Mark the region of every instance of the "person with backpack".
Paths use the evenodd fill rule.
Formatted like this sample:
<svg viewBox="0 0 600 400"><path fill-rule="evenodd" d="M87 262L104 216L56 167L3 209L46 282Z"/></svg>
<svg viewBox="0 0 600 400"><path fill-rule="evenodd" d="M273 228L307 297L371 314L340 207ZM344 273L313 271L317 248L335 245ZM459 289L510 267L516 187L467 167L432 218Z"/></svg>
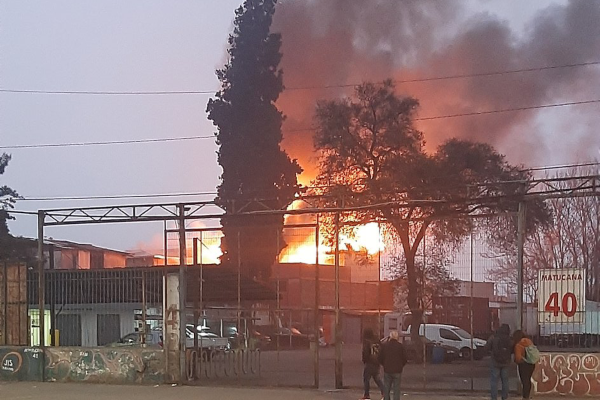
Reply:
<svg viewBox="0 0 600 400"><path fill-rule="evenodd" d="M371 329L367 328L363 333L362 361L364 365L363 376L364 390L364 394L361 400L366 400L370 399L370 380L373 379L379 388L382 395L384 395L384 386L379 374L380 370L379 358L380 348L380 343L375 336Z"/></svg>
<svg viewBox="0 0 600 400"><path fill-rule="evenodd" d="M539 360L539 352L529 337L521 330L517 330L513 333L514 351L514 359L518 367L519 377L523 388L522 399L529 399L531 394L532 384L531 379L536 365Z"/></svg>
<svg viewBox="0 0 600 400"><path fill-rule="evenodd" d="M399 334L397 330L390 330L389 339L382 345L379 355L379 363L383 366L384 374L384 381L385 385L384 400L390 400L391 391L393 390L394 394L394 400L400 400L400 382L403 369L407 362L406 352L403 344L399 342Z"/></svg>
<svg viewBox="0 0 600 400"><path fill-rule="evenodd" d="M513 343L510 337L510 327L506 324L502 324L498 329L488 340L485 347L491 354L490 368L491 400L497 400L498 392L498 378L500 378L502 385L502 389L501 396L502 400L508 399L509 386L508 375L511 362L511 356L513 352Z"/></svg>

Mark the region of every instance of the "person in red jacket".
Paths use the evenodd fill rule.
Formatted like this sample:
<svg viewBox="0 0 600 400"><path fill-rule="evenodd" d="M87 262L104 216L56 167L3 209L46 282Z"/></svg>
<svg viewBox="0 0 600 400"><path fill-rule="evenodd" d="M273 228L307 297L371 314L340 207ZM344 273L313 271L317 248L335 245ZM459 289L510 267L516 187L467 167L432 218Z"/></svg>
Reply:
<svg viewBox="0 0 600 400"><path fill-rule="evenodd" d="M532 384L531 379L536 365L528 363L526 359L526 348L533 345L532 340L521 330L517 330L513 333L514 349L514 360L518 367L519 376L522 384L523 390L522 399L530 399Z"/></svg>

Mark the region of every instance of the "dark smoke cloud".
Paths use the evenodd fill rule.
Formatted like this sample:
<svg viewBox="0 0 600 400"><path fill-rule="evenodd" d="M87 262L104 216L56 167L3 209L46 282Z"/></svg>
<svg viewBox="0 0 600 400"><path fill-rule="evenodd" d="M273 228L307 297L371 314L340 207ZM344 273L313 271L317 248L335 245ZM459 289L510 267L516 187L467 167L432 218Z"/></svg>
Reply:
<svg viewBox="0 0 600 400"><path fill-rule="evenodd" d="M286 87L339 85L367 80L377 81L389 77L401 80L415 78L496 71L596 61L600 58L600 1L572 1L565 5L546 8L530 21L523 34L512 32L508 24L487 13L469 15L471 11L457 7L458 2L418 0L409 1L381 0L297 0L280 3L273 28L282 33L284 78ZM596 158L600 141L592 127L598 126L597 105L589 105L565 113L555 109L543 113L517 112L420 122L419 126L425 133L430 149L452 136L490 142L508 155L511 161L529 164L549 164L548 154L557 154L572 161L577 157ZM400 92L418 98L421 103L420 117L522 107L554 102L597 99L600 85L600 67L591 66L477 78L404 84L397 87ZM285 91L278 104L287 116L284 146L293 157L297 157L309 175L313 175L315 163L311 133L292 131L310 126L316 100L350 94L351 88ZM556 115L564 117L557 123L567 127L565 116L580 125L576 141L565 129L547 131L553 125L539 121L539 116Z"/></svg>

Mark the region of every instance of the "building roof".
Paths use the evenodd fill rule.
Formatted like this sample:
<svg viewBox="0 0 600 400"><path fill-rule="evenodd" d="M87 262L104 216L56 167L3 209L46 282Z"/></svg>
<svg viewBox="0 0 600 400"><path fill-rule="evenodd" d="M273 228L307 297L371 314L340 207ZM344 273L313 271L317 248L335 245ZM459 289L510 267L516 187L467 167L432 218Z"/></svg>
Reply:
<svg viewBox="0 0 600 400"><path fill-rule="evenodd" d="M63 240L49 239L45 239L44 242L46 244L53 245L58 248L63 249L68 249L79 250L109 252L121 254L127 256L132 253L129 252L101 247L90 244L80 243L69 241Z"/></svg>

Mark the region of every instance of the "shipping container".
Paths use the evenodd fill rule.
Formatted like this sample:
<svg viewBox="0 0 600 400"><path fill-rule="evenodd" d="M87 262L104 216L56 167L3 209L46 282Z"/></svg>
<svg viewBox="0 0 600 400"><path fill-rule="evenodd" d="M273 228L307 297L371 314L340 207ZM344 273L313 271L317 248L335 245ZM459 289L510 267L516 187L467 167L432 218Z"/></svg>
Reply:
<svg viewBox="0 0 600 400"><path fill-rule="evenodd" d="M461 296L445 296L443 297L437 297L433 298L432 307L432 317L430 323L435 323L453 325L461 328L468 332L471 332L471 302L472 300L473 320L473 335L477 337L487 338L492 331L492 317L488 298Z"/></svg>

